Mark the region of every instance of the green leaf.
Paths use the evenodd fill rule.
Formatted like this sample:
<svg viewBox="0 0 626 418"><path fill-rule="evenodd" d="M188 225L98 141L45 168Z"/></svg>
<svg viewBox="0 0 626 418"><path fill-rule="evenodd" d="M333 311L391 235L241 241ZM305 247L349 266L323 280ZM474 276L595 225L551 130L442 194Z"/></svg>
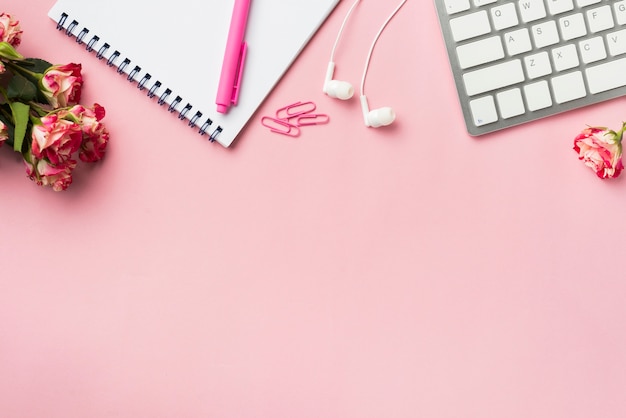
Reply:
<svg viewBox="0 0 626 418"><path fill-rule="evenodd" d="M48 98L43 93L41 89L41 81L45 72L54 65L40 58L27 58L14 64L14 65L24 70L20 74L26 78L29 81L33 83L36 89L36 97L30 100L40 103L48 104Z"/></svg>
<svg viewBox="0 0 626 418"><path fill-rule="evenodd" d="M16 72L11 79L7 88L7 95L9 99L15 99L26 102L34 100L37 94L37 87L33 83L23 76Z"/></svg>
<svg viewBox="0 0 626 418"><path fill-rule="evenodd" d="M27 58L22 61L20 61L19 65L33 72L42 74L48 69L54 65L42 59L34 58Z"/></svg>
<svg viewBox="0 0 626 418"><path fill-rule="evenodd" d="M15 124L14 139L13 145L16 152L22 152L22 147L24 139L26 133L29 120L29 115L30 107L24 103L18 102L11 103L11 108Z"/></svg>

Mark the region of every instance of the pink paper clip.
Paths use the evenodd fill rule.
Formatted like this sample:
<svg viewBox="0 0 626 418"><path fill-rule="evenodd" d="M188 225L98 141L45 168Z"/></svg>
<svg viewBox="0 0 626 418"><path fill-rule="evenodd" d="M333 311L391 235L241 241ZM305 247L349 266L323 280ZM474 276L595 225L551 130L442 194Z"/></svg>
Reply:
<svg viewBox="0 0 626 418"><path fill-rule="evenodd" d="M299 136L300 130L297 126L293 125L288 122L284 120L273 118L268 116L264 116L261 120L262 125L270 129L271 132L273 132L293 137Z"/></svg>
<svg viewBox="0 0 626 418"><path fill-rule="evenodd" d="M300 127L305 126L325 124L329 122L329 116L325 114L304 114L298 116L296 120L296 126Z"/></svg>
<svg viewBox="0 0 626 418"><path fill-rule="evenodd" d="M277 110L276 115L277 119L287 120L302 115L310 113L316 109L316 105L311 101L305 102L297 102L284 107Z"/></svg>

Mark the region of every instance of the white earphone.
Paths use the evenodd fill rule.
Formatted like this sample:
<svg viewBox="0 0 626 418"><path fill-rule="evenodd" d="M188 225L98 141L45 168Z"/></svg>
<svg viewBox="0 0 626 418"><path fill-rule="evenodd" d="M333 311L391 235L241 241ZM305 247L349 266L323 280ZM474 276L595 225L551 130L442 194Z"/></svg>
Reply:
<svg viewBox="0 0 626 418"><path fill-rule="evenodd" d="M378 127L390 125L394 121L396 116L394 110L390 107L385 107L374 109L370 111L368 101L364 91L365 81L371 58L376 42L387 25L404 4L408 0L402 0L396 8L390 15L380 28L371 45L366 61L361 82L361 94L360 99L365 125L369 127ZM360 0L356 0L350 8L344 19L339 31L333 47L324 82L323 92L330 97L345 100L350 99L354 93L354 88L349 82L345 81L334 80L333 78L335 67L334 57L336 49L347 21Z"/></svg>

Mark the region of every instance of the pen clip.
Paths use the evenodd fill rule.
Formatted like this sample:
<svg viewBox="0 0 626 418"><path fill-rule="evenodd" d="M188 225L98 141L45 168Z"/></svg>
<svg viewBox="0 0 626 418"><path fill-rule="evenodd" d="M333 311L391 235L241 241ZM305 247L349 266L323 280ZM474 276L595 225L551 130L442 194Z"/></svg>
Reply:
<svg viewBox="0 0 626 418"><path fill-rule="evenodd" d="M288 122L284 120L273 118L268 116L264 116L261 120L262 125L270 129L271 132L273 132L293 137L299 136L300 130L297 126L293 125Z"/></svg>
<svg viewBox="0 0 626 418"><path fill-rule="evenodd" d="M231 101L233 105L237 105L239 95L242 78L243 72L243 68L245 60L247 53L247 43L243 42L241 46L240 54L239 59L239 63L235 79L235 83L233 87L232 96Z"/></svg>

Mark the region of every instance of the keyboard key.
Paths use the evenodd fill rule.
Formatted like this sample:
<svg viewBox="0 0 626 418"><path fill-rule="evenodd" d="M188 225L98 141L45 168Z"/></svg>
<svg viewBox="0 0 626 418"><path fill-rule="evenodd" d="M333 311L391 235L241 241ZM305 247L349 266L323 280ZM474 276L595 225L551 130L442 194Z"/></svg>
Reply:
<svg viewBox="0 0 626 418"><path fill-rule="evenodd" d="M470 106L473 119L475 126L481 126L496 122L498 119L497 113L493 97L491 96L486 96L481 98L470 101Z"/></svg>
<svg viewBox="0 0 626 418"><path fill-rule="evenodd" d="M624 1L620 1L615 3L614 5L614 9L616 20L619 25L623 25L626 24L626 0Z"/></svg>
<svg viewBox="0 0 626 418"><path fill-rule="evenodd" d="M483 10L481 11L458 17L450 20L450 26L454 40L457 42L465 40L488 33L491 31L490 23L488 18L487 11Z"/></svg>
<svg viewBox="0 0 626 418"><path fill-rule="evenodd" d="M526 71L530 79L535 79L552 73L552 69L548 52L544 51L543 52L525 57L524 60Z"/></svg>
<svg viewBox="0 0 626 418"><path fill-rule="evenodd" d="M556 71L564 71L576 67L580 64L576 48L573 44L569 44L562 47L559 47L552 50L553 61L555 66Z"/></svg>
<svg viewBox="0 0 626 418"><path fill-rule="evenodd" d="M596 33L605 30L610 29L614 27L614 23L610 6L607 5L589 10L586 12L587 18L589 25L589 29L592 33Z"/></svg>
<svg viewBox="0 0 626 418"><path fill-rule="evenodd" d="M527 106L530 111L535 111L547 108L552 106L552 100L550 92L547 81L543 80L542 81L524 86L524 90Z"/></svg>
<svg viewBox="0 0 626 418"><path fill-rule="evenodd" d="M552 21L546 21L546 22L533 26L531 30L532 32L534 41L537 48L541 48L555 44L559 42L559 36L556 24L556 22Z"/></svg>
<svg viewBox="0 0 626 418"><path fill-rule="evenodd" d="M521 93L521 91L518 87L514 89L508 90L501 92L496 95L498 106L502 118L507 119L524 114L525 110Z"/></svg>
<svg viewBox="0 0 626 418"><path fill-rule="evenodd" d="M520 0L518 5L520 10L522 20L527 23L544 18L547 15L544 3L544 0Z"/></svg>
<svg viewBox="0 0 626 418"><path fill-rule="evenodd" d="M548 7L550 14L555 15L573 10L574 8L573 0L548 0Z"/></svg>
<svg viewBox="0 0 626 418"><path fill-rule="evenodd" d="M509 56L512 56L524 53L530 51L532 48L530 37L527 28L523 28L512 32L506 33L504 36L504 38Z"/></svg>
<svg viewBox="0 0 626 418"><path fill-rule="evenodd" d="M562 36L564 40L569 40L584 36L587 32L583 15L580 13L572 15L559 19L559 25L561 30Z"/></svg>
<svg viewBox="0 0 626 418"><path fill-rule="evenodd" d="M586 69L586 73L589 89L592 94L595 94L614 89L619 87L626 86L626 58L616 60L602 64Z"/></svg>
<svg viewBox="0 0 626 418"><path fill-rule="evenodd" d="M445 7L449 15L450 15L471 9L470 8L470 0L444 0Z"/></svg>
<svg viewBox="0 0 626 418"><path fill-rule="evenodd" d="M582 41L579 43L579 47L582 61L587 64L602 60L607 58L607 54L602 37L597 36L593 38Z"/></svg>
<svg viewBox="0 0 626 418"><path fill-rule="evenodd" d="M584 97L586 95L586 91L581 71L576 71L564 75L555 77L551 80L555 101L560 104Z"/></svg>
<svg viewBox="0 0 626 418"><path fill-rule="evenodd" d="M626 53L626 29L611 33L607 35L607 43L609 48L609 52L611 56L616 56L621 54Z"/></svg>
<svg viewBox="0 0 626 418"><path fill-rule="evenodd" d="M521 62L518 58L513 60L469 72L463 75L463 78L467 94L472 96L497 89L509 86L524 81L524 74Z"/></svg>
<svg viewBox="0 0 626 418"><path fill-rule="evenodd" d="M588 6L594 4L600 3L603 0L577 0L577 3L578 7L583 7Z"/></svg>
<svg viewBox="0 0 626 418"><path fill-rule="evenodd" d="M486 5L495 3L499 0L474 0L474 4L476 7L480 7Z"/></svg>
<svg viewBox="0 0 626 418"><path fill-rule="evenodd" d="M479 65L495 61L505 57L505 55L501 40L499 36L495 36L470 43L457 47L457 55L461 68L466 69Z"/></svg>
<svg viewBox="0 0 626 418"><path fill-rule="evenodd" d="M508 3L503 5L494 7L491 9L491 13L492 19L494 23L494 28L497 30L501 30L509 28L518 25L519 21L516 9L514 3Z"/></svg>

